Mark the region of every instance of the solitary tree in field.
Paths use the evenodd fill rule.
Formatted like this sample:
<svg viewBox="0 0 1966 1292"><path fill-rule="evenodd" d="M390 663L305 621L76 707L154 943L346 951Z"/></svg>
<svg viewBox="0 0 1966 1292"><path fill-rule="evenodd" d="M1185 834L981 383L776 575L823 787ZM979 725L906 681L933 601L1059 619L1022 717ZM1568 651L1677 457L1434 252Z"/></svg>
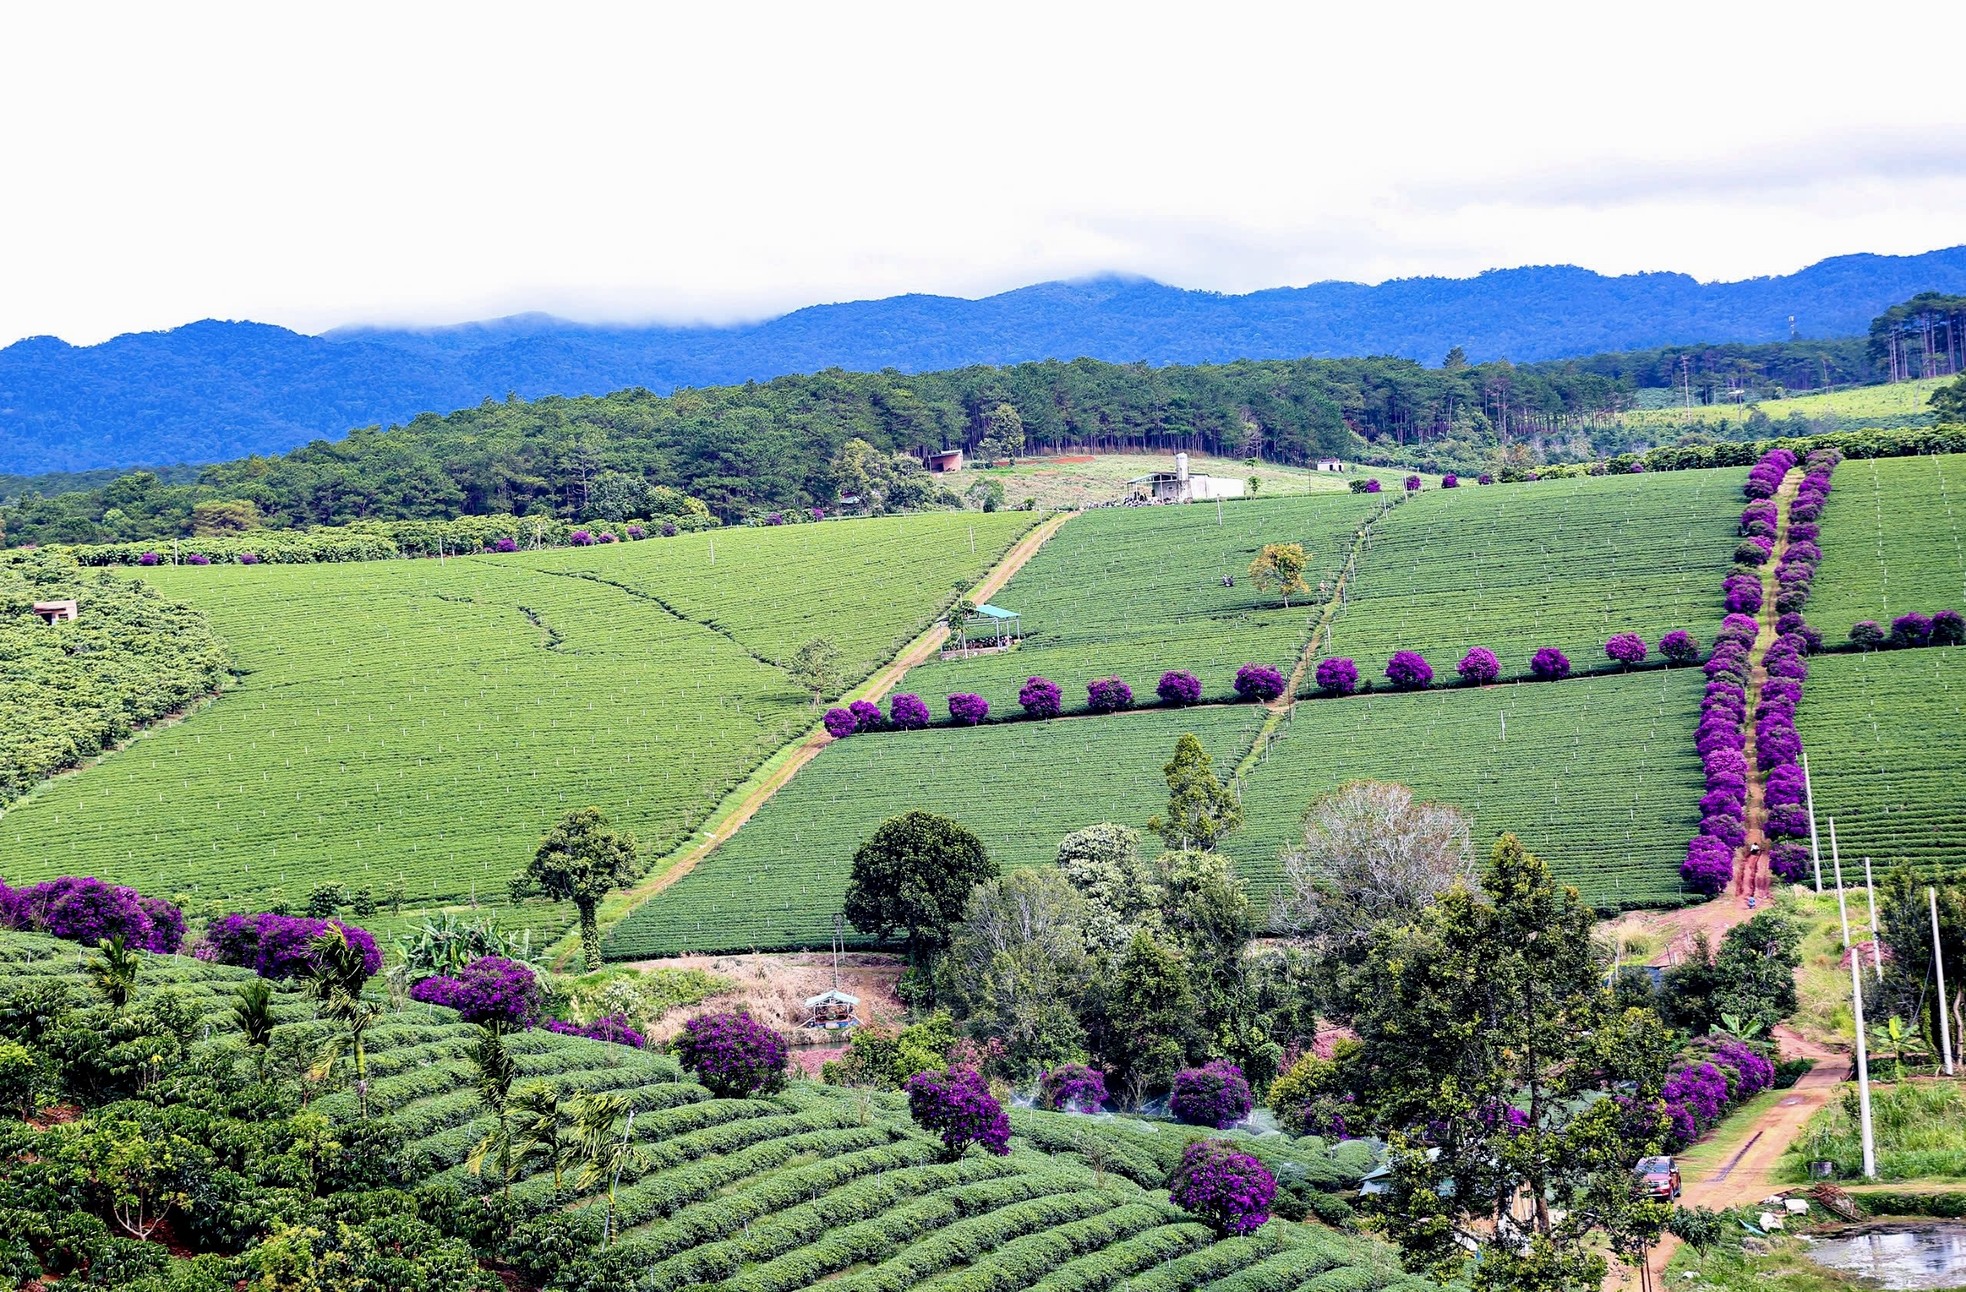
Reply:
<svg viewBox="0 0 1966 1292"><path fill-rule="evenodd" d="M978 446L978 454L985 462L1014 457L1025 445L1024 419L1015 407L1007 403L999 403L983 415L984 434Z"/></svg>
<svg viewBox="0 0 1966 1292"><path fill-rule="evenodd" d="M839 650L826 638L816 638L802 645L786 664L787 672L811 696L813 703L817 704L838 690L841 679L841 663Z"/></svg>
<svg viewBox="0 0 1966 1292"><path fill-rule="evenodd" d="M911 811L886 820L855 854L845 901L845 916L856 930L885 941L898 931L905 932L910 963L922 965L947 945L951 927L961 918L971 890L978 882L995 877L999 870L975 835L946 817L922 811Z"/></svg>
<svg viewBox="0 0 1966 1292"><path fill-rule="evenodd" d="M1300 543L1266 544L1249 567L1250 576L1260 590L1268 591L1274 588L1280 592L1288 608L1292 593L1306 593L1310 590L1303 576L1310 558Z"/></svg>
<svg viewBox="0 0 1966 1292"><path fill-rule="evenodd" d="M1192 733L1184 733L1178 740L1172 760L1163 767L1170 794L1167 814L1150 819L1147 826L1164 840L1170 848L1212 849L1221 838L1241 825L1242 806L1212 770L1212 760Z"/></svg>
<svg viewBox="0 0 1966 1292"><path fill-rule="evenodd" d="M601 967L597 906L604 895L634 879L637 870L636 844L632 833L613 831L606 816L595 806L570 811L545 836L528 868L514 880L512 889L515 900L536 894L558 901L572 901L578 909L584 960L590 971Z"/></svg>

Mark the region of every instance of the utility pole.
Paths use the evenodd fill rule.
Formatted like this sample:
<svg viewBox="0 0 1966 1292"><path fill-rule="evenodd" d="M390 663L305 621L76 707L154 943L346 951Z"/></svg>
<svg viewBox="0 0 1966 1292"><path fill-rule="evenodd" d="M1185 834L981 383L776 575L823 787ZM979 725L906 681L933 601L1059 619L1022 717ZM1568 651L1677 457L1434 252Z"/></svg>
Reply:
<svg viewBox="0 0 1966 1292"><path fill-rule="evenodd" d="M1810 826L1810 835L1816 895L1821 895L1823 891L1823 883L1816 823L1813 802L1813 792L1810 778L1807 753L1802 754L1802 766L1805 777L1805 795L1807 803Z"/></svg>
<svg viewBox="0 0 1966 1292"><path fill-rule="evenodd" d="M1869 916L1875 974L1881 983L1883 977L1881 958L1881 942L1879 930L1872 872L1871 858L1867 855L1864 860L1869 911Z"/></svg>
<svg viewBox="0 0 1966 1292"><path fill-rule="evenodd" d="M1846 899L1840 868L1840 856L1838 850L1835 824L1833 818L1828 818L1832 849L1833 866L1842 931L1842 942L1846 951L1851 950L1851 943Z"/></svg>
<svg viewBox="0 0 1966 1292"><path fill-rule="evenodd" d="M1953 1059L1949 1026L1949 1005L1946 999L1935 888L1928 885L1928 901L1933 941L1934 967L1937 974L1938 1009L1944 1073L1949 1077L1954 1075Z"/></svg>
<svg viewBox="0 0 1966 1292"><path fill-rule="evenodd" d="M1860 1125L1863 1175L1867 1179L1876 1179L1875 1153L1868 1072L1861 980L1856 958L1853 954L1850 961L1853 998L1853 1015L1856 1033L1856 1052L1860 1105Z"/></svg>

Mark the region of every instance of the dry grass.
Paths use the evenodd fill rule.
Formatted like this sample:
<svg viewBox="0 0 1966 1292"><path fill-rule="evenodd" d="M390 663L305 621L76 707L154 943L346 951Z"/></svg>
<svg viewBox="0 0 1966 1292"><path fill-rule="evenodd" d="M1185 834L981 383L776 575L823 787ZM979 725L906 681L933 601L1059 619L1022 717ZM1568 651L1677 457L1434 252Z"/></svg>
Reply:
<svg viewBox="0 0 1966 1292"><path fill-rule="evenodd" d="M834 961L830 952L684 956L634 962L636 969L699 969L734 983L732 990L717 997L719 1008L743 1007L774 1028L804 1044L830 1044L840 1039L837 1033L810 1034L801 1026L807 1017L804 1001L835 986ZM897 957L853 951L839 957L838 982L841 989L860 998L857 1016L862 1023L902 1024L905 1010L894 990L904 966ZM690 1011L674 1011L649 1033L651 1044L665 1041L679 1032Z"/></svg>

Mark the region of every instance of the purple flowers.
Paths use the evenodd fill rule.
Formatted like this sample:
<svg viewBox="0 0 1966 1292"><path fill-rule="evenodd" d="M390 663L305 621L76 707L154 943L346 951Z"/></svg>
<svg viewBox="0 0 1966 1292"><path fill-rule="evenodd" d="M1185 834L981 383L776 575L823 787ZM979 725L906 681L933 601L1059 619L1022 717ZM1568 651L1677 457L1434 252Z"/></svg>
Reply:
<svg viewBox="0 0 1966 1292"><path fill-rule="evenodd" d="M1484 486L1490 485L1494 482L1492 475L1487 473L1483 473L1477 476L1477 484Z"/></svg>
<svg viewBox="0 0 1966 1292"><path fill-rule="evenodd" d="M160 559L157 553L153 551L146 551L140 555L138 562L139 566L150 567L158 565Z"/></svg>
<svg viewBox="0 0 1966 1292"><path fill-rule="evenodd" d="M1110 713L1126 707L1132 703L1133 696L1129 685L1116 676L1092 680L1087 686L1087 706L1093 713Z"/></svg>
<svg viewBox="0 0 1966 1292"><path fill-rule="evenodd" d="M1669 663L1676 665L1687 665L1698 660L1700 649L1699 643L1685 630L1675 630L1662 637L1659 643L1659 650Z"/></svg>
<svg viewBox="0 0 1966 1292"><path fill-rule="evenodd" d="M209 924L198 952L201 959L253 969L260 977L275 979L304 976L314 969L312 941L333 924L361 954L370 976L382 969L382 956L368 931L339 921L261 913L223 915Z"/></svg>
<svg viewBox="0 0 1966 1292"><path fill-rule="evenodd" d="M1695 1062L1684 1065L1669 1075L1660 1091L1672 1123L1676 1147L1684 1147L1718 1122L1730 1100L1726 1078L1710 1062Z"/></svg>
<svg viewBox="0 0 1966 1292"><path fill-rule="evenodd" d="M1466 684L1473 685L1486 685L1495 681L1499 675L1499 661L1494 652L1484 647L1478 646L1470 649L1456 665L1456 671Z"/></svg>
<svg viewBox="0 0 1966 1292"><path fill-rule="evenodd" d="M1394 653L1385 669L1385 675L1396 689L1407 691L1422 689L1430 685L1433 679L1433 671L1425 659L1415 651L1401 650Z"/></svg>
<svg viewBox="0 0 1966 1292"><path fill-rule="evenodd" d="M501 536L493 542L493 551L500 553L512 553L518 551L518 542L513 536Z"/></svg>
<svg viewBox="0 0 1966 1292"><path fill-rule="evenodd" d="M1893 619L1888 639L1891 646L1896 648L1929 646L1932 634L1932 621L1926 616L1912 611Z"/></svg>
<svg viewBox="0 0 1966 1292"><path fill-rule="evenodd" d="M1689 841L1686 858L1681 867L1681 879L1689 889L1710 896L1719 893L1733 880L1733 848L1722 841L1707 834L1698 834Z"/></svg>
<svg viewBox="0 0 1966 1292"><path fill-rule="evenodd" d="M0 926L40 932L93 947L102 941L121 937L127 947L165 954L175 953L182 943L185 922L180 909L163 899L143 897L129 887L109 885L93 877L60 877L13 890L0 882Z"/></svg>
<svg viewBox="0 0 1966 1292"><path fill-rule="evenodd" d="M618 542L617 536L611 532L605 531L598 536L598 542L602 544L608 544Z"/></svg>
<svg viewBox="0 0 1966 1292"><path fill-rule="evenodd" d="M1460 482L1457 475L1450 473L1443 476L1441 482L1441 488L1446 489L1458 488Z"/></svg>
<svg viewBox="0 0 1966 1292"><path fill-rule="evenodd" d="M948 696L947 705L951 719L958 725L972 726L981 723L988 712L989 708L987 701L979 695L968 693L959 693Z"/></svg>
<svg viewBox="0 0 1966 1292"><path fill-rule="evenodd" d="M941 1071L927 1071L914 1074L905 1084L912 1119L924 1129L939 1135L951 1159L961 1156L974 1143L999 1156L1009 1155L1010 1126L1000 1104L991 1094L981 1074L973 1068L952 1068Z"/></svg>
<svg viewBox="0 0 1966 1292"><path fill-rule="evenodd" d="M1381 481L1375 478L1366 480L1364 492L1370 494L1376 494L1382 491Z"/></svg>
<svg viewBox="0 0 1966 1292"><path fill-rule="evenodd" d="M1162 703L1170 707L1180 707L1197 703L1202 696L1202 687L1198 678L1192 673L1180 669L1164 673L1157 684L1156 693Z"/></svg>
<svg viewBox="0 0 1966 1292"><path fill-rule="evenodd" d="M242 565L254 565L259 563L260 559L257 554L249 552L239 554L237 558L238 563Z"/></svg>
<svg viewBox="0 0 1966 1292"><path fill-rule="evenodd" d="M1319 690L1330 696L1349 695L1356 690L1358 683L1358 669L1351 658L1335 657L1320 660L1314 671L1314 679Z"/></svg>
<svg viewBox="0 0 1966 1292"><path fill-rule="evenodd" d="M577 1036L626 1046L637 1049L645 1049L646 1037L631 1026L624 1015L618 1013L603 1015L585 1025L554 1019L547 1020L544 1025L545 1030L559 1034Z"/></svg>
<svg viewBox="0 0 1966 1292"><path fill-rule="evenodd" d="M889 720L897 729L914 730L925 728L930 721L930 712L927 705L918 695L910 693L900 693L891 698L889 708Z"/></svg>
<svg viewBox="0 0 1966 1292"><path fill-rule="evenodd" d="M1764 596L1761 580L1753 575L1743 574L1730 574L1722 583L1727 611L1751 615L1760 611Z"/></svg>
<svg viewBox="0 0 1966 1292"><path fill-rule="evenodd" d="M845 708L834 707L827 710L823 717L823 723L828 734L836 739L842 739L856 733L859 727L853 714Z"/></svg>
<svg viewBox="0 0 1966 1292"><path fill-rule="evenodd" d="M1796 464L1796 455L1788 449L1776 449L1763 456L1749 472L1747 481L1743 489L1744 495L1751 500L1771 499L1778 491L1786 475Z"/></svg>
<svg viewBox="0 0 1966 1292"><path fill-rule="evenodd" d="M1082 1064L1068 1064L1041 1074L1038 1101L1040 1106L1052 1111L1094 1114L1101 1110L1108 1097L1102 1072Z"/></svg>
<svg viewBox="0 0 1966 1292"><path fill-rule="evenodd" d="M659 528L660 536L667 538L676 536L678 532L678 526L672 521L664 520Z"/></svg>
<svg viewBox="0 0 1966 1292"><path fill-rule="evenodd" d="M1625 632L1612 635L1604 647L1607 657L1627 667L1643 662L1648 654L1647 644L1636 633Z"/></svg>
<svg viewBox="0 0 1966 1292"><path fill-rule="evenodd" d="M631 541L640 541L646 537L646 530L640 524L631 524L626 526L624 532L627 539Z"/></svg>
<svg viewBox="0 0 1966 1292"><path fill-rule="evenodd" d="M415 983L410 990L412 1000L455 1008L464 1022L501 1028L530 1027L539 1005L539 988L533 971L525 965L500 956L483 956L466 964L455 976L433 976Z"/></svg>
<svg viewBox="0 0 1966 1292"><path fill-rule="evenodd" d="M1266 1222L1276 1188L1274 1177L1255 1157L1238 1151L1222 1140L1200 1140L1186 1147L1169 1192L1171 1202L1207 1222L1221 1236L1250 1234Z"/></svg>
<svg viewBox="0 0 1966 1292"><path fill-rule="evenodd" d="M1281 696L1287 684L1285 677L1277 669L1257 663L1248 663L1240 667L1233 682L1233 688L1240 699L1267 703Z"/></svg>
<svg viewBox="0 0 1966 1292"><path fill-rule="evenodd" d="M1570 662L1562 651L1555 647L1545 647L1536 651L1531 662L1531 674L1539 680L1546 681L1560 680L1568 676L1571 670Z"/></svg>
<svg viewBox="0 0 1966 1292"><path fill-rule="evenodd" d="M572 545L579 546L593 545L594 540L593 535L585 529L572 531L569 541Z"/></svg>
<svg viewBox="0 0 1966 1292"><path fill-rule="evenodd" d="M1409 493L1417 492L1421 488L1422 484L1421 478L1417 475L1408 475L1403 482L1405 490Z"/></svg>
<svg viewBox="0 0 1966 1292"><path fill-rule="evenodd" d="M1240 1067L1225 1061L1215 1061L1196 1069L1181 1070L1174 1077L1169 1107L1171 1113L1183 1123L1225 1129L1248 1116L1253 1104L1252 1092Z"/></svg>
<svg viewBox="0 0 1966 1292"><path fill-rule="evenodd" d="M738 1098L778 1089L783 1084L788 1051L784 1037L742 1012L702 1014L688 1020L672 1047L683 1065L695 1073L699 1082L721 1098Z"/></svg>
<svg viewBox="0 0 1966 1292"><path fill-rule="evenodd" d="M187 555L185 559L186 564L194 566L208 566L210 562L209 558L201 553L194 552Z"/></svg>
<svg viewBox="0 0 1966 1292"><path fill-rule="evenodd" d="M855 733L875 731L879 729L883 721L881 712L877 704L867 700L857 700L850 703L847 708L853 719Z"/></svg>
<svg viewBox="0 0 1966 1292"><path fill-rule="evenodd" d="M1039 719L1056 718L1060 712L1062 705L1062 693L1057 684L1040 676L1029 677L1019 693L1018 702L1028 716Z"/></svg>

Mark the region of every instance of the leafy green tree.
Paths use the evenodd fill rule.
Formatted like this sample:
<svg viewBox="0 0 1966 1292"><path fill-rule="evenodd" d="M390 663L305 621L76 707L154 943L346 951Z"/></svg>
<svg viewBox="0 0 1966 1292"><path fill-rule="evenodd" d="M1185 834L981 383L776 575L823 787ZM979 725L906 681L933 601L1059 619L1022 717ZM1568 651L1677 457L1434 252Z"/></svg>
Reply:
<svg viewBox="0 0 1966 1292"><path fill-rule="evenodd" d="M1224 1049L1241 1048L1232 1039L1245 970L1245 955L1253 930L1247 891L1228 858L1216 853L1191 848L1163 853L1154 864L1155 883L1152 890L1158 902L1158 927L1189 967L1198 1020L1204 1032Z"/></svg>
<svg viewBox="0 0 1966 1292"><path fill-rule="evenodd" d="M1941 1009L1949 1013L1955 1057L1966 1051L1966 938L1966 885L1958 882L1929 884L1934 889L1947 1000L1939 1001L1933 964L1932 903L1927 894L1928 881L1917 879L1905 865L1895 866L1878 886L1881 939L1894 953L1886 962L1883 979L1867 996L1865 1012L1868 1018L1903 1016L1922 1037L1929 1052L1940 1051L1938 1024Z"/></svg>
<svg viewBox="0 0 1966 1292"><path fill-rule="evenodd" d="M261 520L257 507L252 501L243 499L214 500L196 502L191 509L191 529L194 536L207 537L232 535L259 528Z"/></svg>
<svg viewBox="0 0 1966 1292"><path fill-rule="evenodd" d="M0 1105L23 1119L31 1117L37 1107L44 1077L41 1063L31 1049L15 1040L0 1038Z"/></svg>
<svg viewBox="0 0 1966 1292"><path fill-rule="evenodd" d="M1212 849L1219 840L1240 826L1242 819L1241 805L1212 770L1212 759L1192 733L1185 733L1179 738L1171 761L1163 768L1170 795L1167 814L1151 818L1147 826L1173 849Z"/></svg>
<svg viewBox="0 0 1966 1292"><path fill-rule="evenodd" d="M1961 376L1949 384L1934 391L1928 402L1936 421L1942 424L1966 423L1966 376Z"/></svg>
<svg viewBox="0 0 1966 1292"><path fill-rule="evenodd" d="M106 1199L109 1215L124 1232L141 1242L148 1239L172 1214L190 1204L191 1163L202 1156L198 1147L179 1133L132 1118L91 1118L62 1148L63 1157L80 1169L89 1185Z"/></svg>
<svg viewBox="0 0 1966 1292"><path fill-rule="evenodd" d="M305 906L305 914L312 918L331 918L338 914L342 908L350 902L350 894L345 886L335 881L316 885L310 889Z"/></svg>
<svg viewBox="0 0 1966 1292"><path fill-rule="evenodd" d="M841 657L837 647L825 638L816 638L801 645L785 665L787 673L809 695L815 705L837 693L842 682Z"/></svg>
<svg viewBox="0 0 1966 1292"><path fill-rule="evenodd" d="M1287 609L1293 593L1308 593L1309 588L1303 576L1311 559L1300 542L1266 544L1249 566L1250 577L1260 591L1275 589L1280 593Z"/></svg>
<svg viewBox="0 0 1966 1292"><path fill-rule="evenodd" d="M885 942L903 931L910 964L925 966L947 945L951 927L960 919L973 886L999 873L980 839L947 817L917 810L887 819L856 852L845 897L845 916L856 930Z"/></svg>
<svg viewBox="0 0 1966 1292"><path fill-rule="evenodd" d="M1573 888L1556 886L1544 864L1508 834L1497 842L1479 892L1455 886L1405 924L1384 923L1374 930L1351 1022L1360 1042L1341 1067L1368 1125L1391 1142L1392 1188L1383 1210L1387 1232L1411 1269L1442 1279L1462 1274L1468 1243L1480 1250L1472 1278L1474 1288L1582 1292L1600 1286L1606 1269L1600 1242L1626 1262L1636 1261L1664 1223L1667 1208L1633 1199L1629 1172L1634 1159L1656 1148L1667 1126L1656 1096L1675 1042L1658 1018L1645 1009L1614 1013L1591 937L1594 913ZM1630 1103L1602 1096L1627 1089Z"/></svg>
<svg viewBox="0 0 1966 1292"><path fill-rule="evenodd" d="M1799 1003L1793 975L1800 962L1801 931L1783 911L1770 907L1725 932L1717 953L1704 931L1697 933L1692 953L1664 973L1659 997L1666 1020L1699 1035L1711 1031L1730 1015L1738 1021L1735 1030L1767 1031L1794 1012Z"/></svg>
<svg viewBox="0 0 1966 1292"><path fill-rule="evenodd" d="M970 892L964 915L937 970L943 990L971 1036L1004 1044L1004 1066L1013 1080L1029 1080L1052 1066L1083 1059L1086 1039L1075 1012L1091 978L1084 933L1086 905L1072 885L1057 871L1019 869L977 884Z"/></svg>
<svg viewBox="0 0 1966 1292"><path fill-rule="evenodd" d="M878 1024L854 1029L843 1058L822 1064L822 1076L827 1084L897 1090L915 1073L948 1067L958 1036L950 1012L938 1010L896 1031Z"/></svg>
<svg viewBox="0 0 1966 1292"><path fill-rule="evenodd" d="M1190 967L1180 953L1143 930L1137 932L1108 975L1101 981L1089 1014L1091 1047L1134 1107L1152 1090L1166 1087L1177 1070L1199 1053L1202 1040L1190 978Z"/></svg>
<svg viewBox="0 0 1966 1292"><path fill-rule="evenodd" d="M1025 445L1024 420L1014 405L1001 401L983 415L984 432L978 446L978 455L987 462L1014 457Z"/></svg>
<svg viewBox="0 0 1966 1292"><path fill-rule="evenodd" d="M602 963L597 908L605 894L632 881L638 873L636 841L631 833L613 830L604 812L592 806L570 811L546 834L527 869L511 885L515 900L538 894L554 901L572 901L578 910L584 959L589 971L598 970Z"/></svg>
<svg viewBox="0 0 1966 1292"><path fill-rule="evenodd" d="M1059 845L1056 865L1085 902L1084 933L1089 950L1115 954L1125 948L1143 919L1151 920L1157 913L1158 898L1153 890L1154 880L1139 854L1140 835L1129 827L1108 822L1087 826L1066 836Z"/></svg>
<svg viewBox="0 0 1966 1292"><path fill-rule="evenodd" d="M142 962L139 952L127 946L122 934L99 942L99 957L91 963L91 979L114 1011L122 1011L134 996Z"/></svg>

